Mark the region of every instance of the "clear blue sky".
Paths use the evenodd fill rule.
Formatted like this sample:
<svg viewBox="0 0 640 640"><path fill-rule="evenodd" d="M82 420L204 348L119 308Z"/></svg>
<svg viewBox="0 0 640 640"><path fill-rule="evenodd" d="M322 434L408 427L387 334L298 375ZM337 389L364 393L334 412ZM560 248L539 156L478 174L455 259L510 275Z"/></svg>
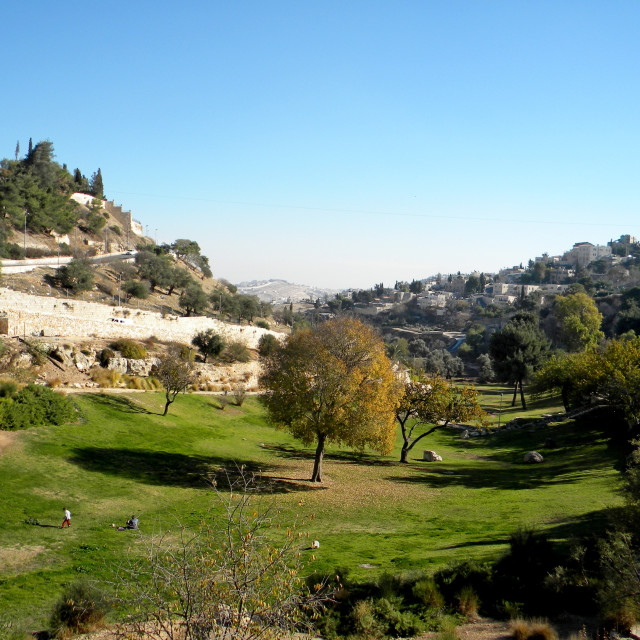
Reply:
<svg viewBox="0 0 640 640"><path fill-rule="evenodd" d="M163 243L179 238L196 239L211 262L215 276L233 280L276 278L328 287L368 286L456 270L496 270L545 252L560 253L577 241L605 242L625 232L640 236L640 37L640 3L627 1L368 1L126 1L56 3L34 0L3 3L0 21L3 62L0 77L0 157L12 157L18 139L24 153L30 140L51 139L58 161L89 175L100 166L107 196L124 205Z"/></svg>

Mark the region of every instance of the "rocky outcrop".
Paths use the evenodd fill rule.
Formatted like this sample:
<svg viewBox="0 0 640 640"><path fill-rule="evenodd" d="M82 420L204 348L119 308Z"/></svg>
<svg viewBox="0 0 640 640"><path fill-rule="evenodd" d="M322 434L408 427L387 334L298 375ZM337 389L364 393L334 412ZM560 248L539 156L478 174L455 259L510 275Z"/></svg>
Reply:
<svg viewBox="0 0 640 640"><path fill-rule="evenodd" d="M535 464L544 462L543 456L538 452L534 451L530 451L525 454L523 459L524 463L531 464Z"/></svg>
<svg viewBox="0 0 640 640"><path fill-rule="evenodd" d="M442 457L432 450L424 450L423 453L423 461L430 462L442 461Z"/></svg>

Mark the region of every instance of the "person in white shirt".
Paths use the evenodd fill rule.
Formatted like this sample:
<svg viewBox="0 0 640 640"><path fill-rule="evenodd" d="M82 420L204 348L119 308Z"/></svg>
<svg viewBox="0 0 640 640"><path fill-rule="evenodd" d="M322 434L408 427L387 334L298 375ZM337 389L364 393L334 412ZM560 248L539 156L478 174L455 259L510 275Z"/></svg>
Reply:
<svg viewBox="0 0 640 640"><path fill-rule="evenodd" d="M69 510L66 507L62 510L64 510L64 519L61 528L64 528L65 524L70 527L71 525L71 514Z"/></svg>

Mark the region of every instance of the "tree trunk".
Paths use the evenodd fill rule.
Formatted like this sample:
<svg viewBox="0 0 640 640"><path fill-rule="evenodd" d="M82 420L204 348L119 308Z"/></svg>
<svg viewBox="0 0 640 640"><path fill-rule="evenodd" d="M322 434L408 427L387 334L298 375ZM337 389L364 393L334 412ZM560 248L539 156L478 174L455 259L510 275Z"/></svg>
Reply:
<svg viewBox="0 0 640 640"><path fill-rule="evenodd" d="M316 449L314 465L313 471L311 479L312 482L322 482L322 465L324 453L324 449L326 438L326 434L318 434L318 444Z"/></svg>
<svg viewBox="0 0 640 640"><path fill-rule="evenodd" d="M517 394L518 388L518 382L517 380L515 384L514 391L512 401L512 405L510 406L514 407L516 403Z"/></svg>
<svg viewBox="0 0 640 640"><path fill-rule="evenodd" d="M167 400L165 406L163 414L163 416L166 416L168 412L169 407L171 403L171 401L169 400Z"/></svg>
<svg viewBox="0 0 640 640"><path fill-rule="evenodd" d="M522 380L519 381L520 393L521 399L522 409L525 410L527 409L526 404L526 402L523 389L523 385Z"/></svg>
<svg viewBox="0 0 640 640"><path fill-rule="evenodd" d="M400 462L403 463L408 463L408 459L409 447L407 442L405 442L402 447L401 454Z"/></svg>
<svg viewBox="0 0 640 640"><path fill-rule="evenodd" d="M566 385L563 385L561 392L562 400L564 408L567 413L569 412L569 406L568 391Z"/></svg>

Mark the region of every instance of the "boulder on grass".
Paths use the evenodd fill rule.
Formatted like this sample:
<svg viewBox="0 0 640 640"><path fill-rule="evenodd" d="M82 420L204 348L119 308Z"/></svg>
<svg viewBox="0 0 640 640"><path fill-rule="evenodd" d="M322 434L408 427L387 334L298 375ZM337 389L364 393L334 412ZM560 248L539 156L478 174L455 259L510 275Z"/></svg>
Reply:
<svg viewBox="0 0 640 640"><path fill-rule="evenodd" d="M438 461L442 461L442 457L435 452L436 451L428 450L424 450L423 453L423 461L432 462Z"/></svg>
<svg viewBox="0 0 640 640"><path fill-rule="evenodd" d="M524 462L530 464L542 463L544 460L543 456L539 453L535 451L530 451L524 455Z"/></svg>

